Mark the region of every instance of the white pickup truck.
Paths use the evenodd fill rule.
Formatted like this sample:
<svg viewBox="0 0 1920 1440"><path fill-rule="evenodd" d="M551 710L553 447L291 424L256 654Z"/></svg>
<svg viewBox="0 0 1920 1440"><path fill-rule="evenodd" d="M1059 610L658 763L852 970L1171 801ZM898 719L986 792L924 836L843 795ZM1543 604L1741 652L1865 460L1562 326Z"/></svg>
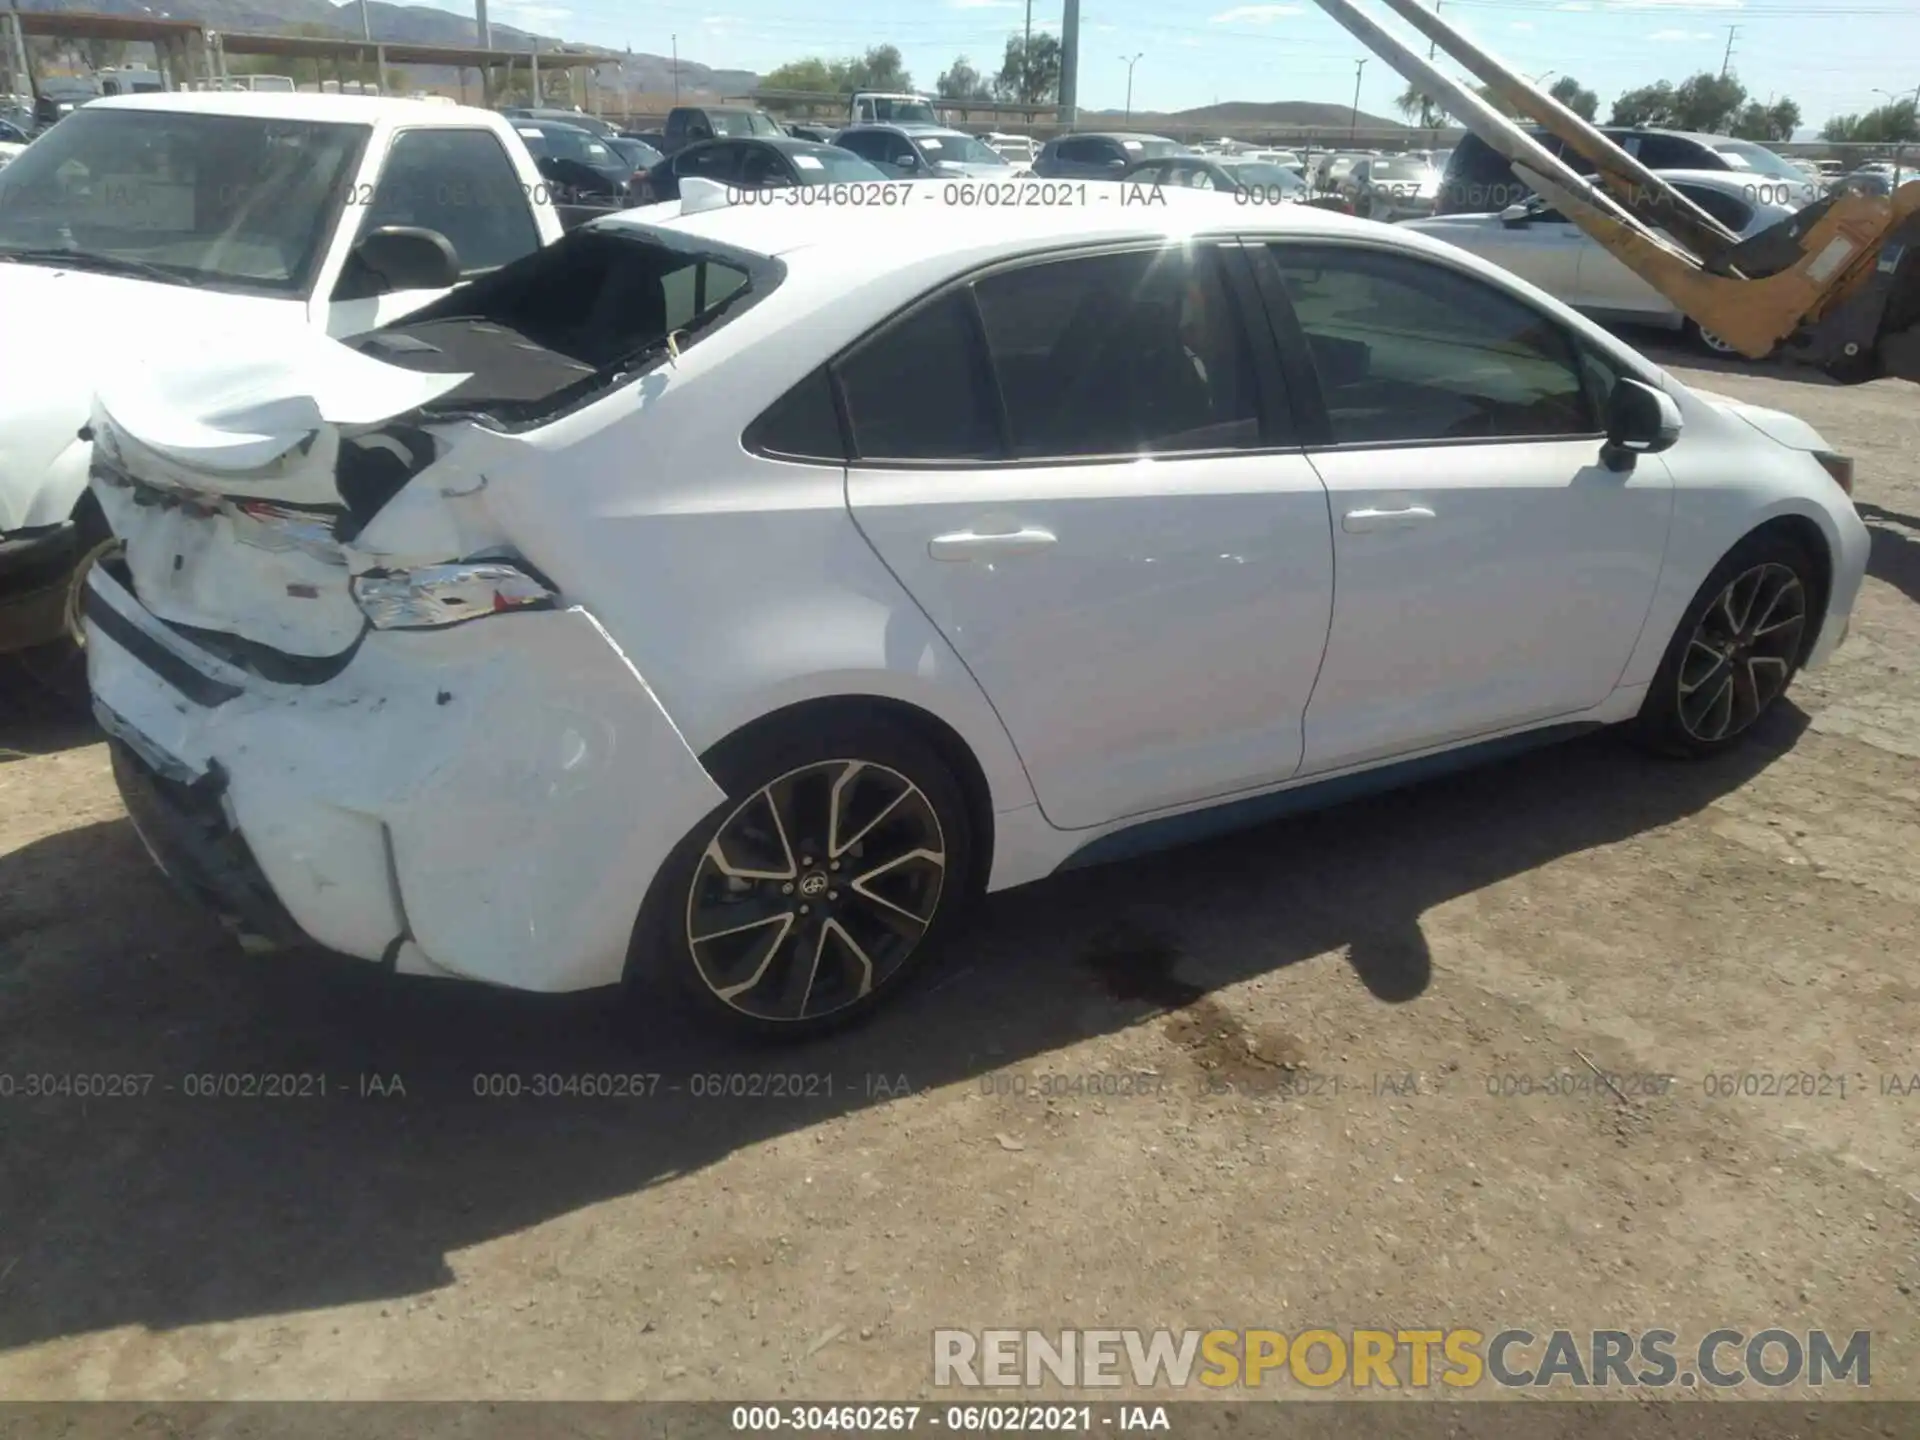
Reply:
<svg viewBox="0 0 1920 1440"><path fill-rule="evenodd" d="M97 100L68 116L0 171L0 604L0 652L62 657L78 632L77 599L87 566L109 538L87 490L90 445L80 437L102 369L111 364L166 365L173 356L276 330L354 335L425 304L455 285L558 240L565 227L535 162L507 120L486 110L398 99L300 94L174 92ZM55 660L58 680L78 671Z"/></svg>

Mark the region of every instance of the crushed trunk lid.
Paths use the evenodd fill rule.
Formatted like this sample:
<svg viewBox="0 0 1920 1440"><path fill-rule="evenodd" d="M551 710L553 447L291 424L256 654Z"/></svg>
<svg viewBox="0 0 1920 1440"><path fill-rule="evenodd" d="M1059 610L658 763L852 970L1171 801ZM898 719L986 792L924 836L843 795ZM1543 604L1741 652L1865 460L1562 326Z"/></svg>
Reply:
<svg viewBox="0 0 1920 1440"><path fill-rule="evenodd" d="M124 566L139 599L154 614L178 627L314 659L351 649L365 623L350 590L350 557L338 527L347 510L337 479L342 442L421 407L458 386L466 376L403 370L305 331L266 351L255 346L209 342L195 358L165 368L128 368L111 373L96 394L91 429L94 446L92 489L114 532L125 544Z"/></svg>

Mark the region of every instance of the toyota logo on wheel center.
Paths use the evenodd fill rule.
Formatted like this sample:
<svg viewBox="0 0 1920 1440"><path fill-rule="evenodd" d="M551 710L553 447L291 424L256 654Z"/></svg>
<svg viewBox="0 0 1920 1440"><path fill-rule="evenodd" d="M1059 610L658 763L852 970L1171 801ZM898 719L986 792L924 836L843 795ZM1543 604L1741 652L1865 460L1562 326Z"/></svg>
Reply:
<svg viewBox="0 0 1920 1440"><path fill-rule="evenodd" d="M815 871L804 876L800 882L799 889L801 895L810 898L815 898L826 892L828 885L828 876L823 872Z"/></svg>

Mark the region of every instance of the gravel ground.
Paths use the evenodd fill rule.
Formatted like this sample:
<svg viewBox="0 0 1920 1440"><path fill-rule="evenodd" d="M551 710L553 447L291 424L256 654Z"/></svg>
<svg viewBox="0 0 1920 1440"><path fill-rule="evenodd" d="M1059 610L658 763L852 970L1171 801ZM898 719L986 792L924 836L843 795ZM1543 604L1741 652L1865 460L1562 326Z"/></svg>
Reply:
<svg viewBox="0 0 1920 1440"><path fill-rule="evenodd" d="M122 813L97 736L51 715L7 676L0 708L0 1072L152 1075L143 1098L0 1099L0 1394L18 1398L898 1398L928 1394L935 1326L1631 1327L1873 1330L1873 1395L1920 1399L1913 1289L1920 1284L1920 1092L1906 1098L1920 999L1912 969L1920 906L1920 404L1893 383L1846 390L1734 365L1710 375L1669 357L1694 382L1803 414L1860 459L1859 502L1874 531L1872 570L1849 642L1740 757L1700 767L1651 762L1608 736L1142 862L1073 874L993 899L935 983L864 1031L801 1051L732 1050L664 1025L634 1044L598 998L532 999L431 982L384 984L345 961L245 957L158 881ZM487 1075L658 1074L647 1099L484 1098ZM325 1099L198 1099L191 1076L241 1072L325 1075ZM1818 1095L1714 1097L1711 1077L1738 1072L1827 1076ZM805 1096L727 1097L726 1074L801 1074ZM1626 1078L1621 1097L1591 1084L1586 1061ZM1577 1093L1540 1093L1560 1073Z"/></svg>

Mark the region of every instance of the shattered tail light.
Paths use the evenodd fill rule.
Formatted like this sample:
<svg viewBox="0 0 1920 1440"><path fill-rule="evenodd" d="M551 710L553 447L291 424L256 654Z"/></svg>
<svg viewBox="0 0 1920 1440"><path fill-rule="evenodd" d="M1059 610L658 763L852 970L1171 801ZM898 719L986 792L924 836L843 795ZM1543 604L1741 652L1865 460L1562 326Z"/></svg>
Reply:
<svg viewBox="0 0 1920 1440"><path fill-rule="evenodd" d="M391 630L445 627L502 612L555 608L558 597L547 585L512 562L491 560L428 566L400 572L370 573L354 578L351 589L356 601L376 629Z"/></svg>
<svg viewBox="0 0 1920 1440"><path fill-rule="evenodd" d="M1852 497L1854 484L1854 461L1852 457L1829 452L1816 452L1815 457L1843 492Z"/></svg>

